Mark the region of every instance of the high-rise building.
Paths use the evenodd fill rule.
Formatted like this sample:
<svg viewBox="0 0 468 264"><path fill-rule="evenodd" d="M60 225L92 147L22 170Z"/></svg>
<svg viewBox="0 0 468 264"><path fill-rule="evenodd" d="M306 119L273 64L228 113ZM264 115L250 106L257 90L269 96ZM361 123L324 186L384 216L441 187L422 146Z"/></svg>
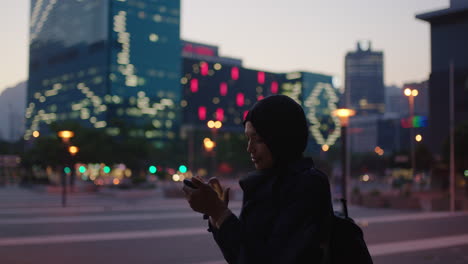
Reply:
<svg viewBox="0 0 468 264"><path fill-rule="evenodd" d="M143 1L105 0L62 1L50 0L31 0L30 36L30 61L27 99L25 140L30 138L33 131L40 130L42 135L47 133L47 125L54 121L75 120L86 126L105 129L110 135L120 135L118 124L126 123L129 127L131 136L144 136L161 146L165 140L175 137L180 118L179 109L181 94L180 78L181 72L180 17L180 0L147 0Z"/></svg>
<svg viewBox="0 0 468 264"><path fill-rule="evenodd" d="M429 79L429 118L428 123L429 127L428 144L432 151L439 154L442 152L443 142L447 140L449 135L449 117L451 74L450 68L453 64L454 112L454 120L455 126L463 122L468 120L468 38L468 1L464 0L451 0L449 8L417 15L416 18L429 22L431 27L431 73Z"/></svg>
<svg viewBox="0 0 468 264"><path fill-rule="evenodd" d="M338 102L337 91L333 84L332 76L307 72L275 73L251 69L242 67L242 61L238 59L219 56L218 47L194 42L184 42L183 63L183 70L184 74L181 80L184 92L182 101L184 130L207 129L207 120L218 120L223 122L222 131L226 132L243 133L242 121L249 108L257 101L267 96L275 94L281 94L289 96L302 105L310 125L310 140L307 151L309 153L317 153L323 148L327 149L335 143L340 134L340 128L339 119L330 113L336 108Z"/></svg>
<svg viewBox="0 0 468 264"><path fill-rule="evenodd" d="M358 114L364 114L383 113L385 110L384 83L383 60L383 52L372 50L370 41L368 42L358 42L356 51L347 53L345 59L345 106L356 110Z"/></svg>

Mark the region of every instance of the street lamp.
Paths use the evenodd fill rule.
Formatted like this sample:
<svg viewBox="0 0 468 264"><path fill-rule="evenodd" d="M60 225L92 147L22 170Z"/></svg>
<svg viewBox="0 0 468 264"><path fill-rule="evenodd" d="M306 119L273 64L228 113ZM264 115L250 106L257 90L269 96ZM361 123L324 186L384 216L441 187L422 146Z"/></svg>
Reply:
<svg viewBox="0 0 468 264"><path fill-rule="evenodd" d="M34 131L32 135L33 135L34 138L38 138L40 136L40 132L38 131Z"/></svg>
<svg viewBox="0 0 468 264"><path fill-rule="evenodd" d="M66 130L62 130L57 133L60 138L67 148L68 152L73 156L79 151L78 147L70 145L70 139L75 136L73 131ZM67 174L63 173L61 181L62 181L62 207L66 207L66 198L67 192L66 188L67 182L66 180ZM72 175L71 176L73 181L73 171L71 171ZM70 164L70 168L72 168L72 164Z"/></svg>
<svg viewBox="0 0 468 264"><path fill-rule="evenodd" d="M342 161L342 177L341 181L342 189L342 199L347 200L347 178L349 177L349 173L347 163L347 127L349 123L349 117L354 116L356 112L351 109L341 108L343 109L337 109L332 112L332 115L337 116L340 120L341 129Z"/></svg>
<svg viewBox="0 0 468 264"><path fill-rule="evenodd" d="M223 124L222 123L221 121L217 120L218 121L209 120L207 123L207 127L211 129L213 141L209 140L210 141L206 141L206 137L204 141L205 148L207 151L211 151L216 145L217 130L221 128ZM213 151L212 156L212 173L214 174L216 171L216 151Z"/></svg>
<svg viewBox="0 0 468 264"><path fill-rule="evenodd" d="M410 124L411 124L410 129L410 138L411 158L411 166L413 171L412 174L414 175L416 169L415 166L415 158L414 139L415 141L414 132L414 99L418 94L418 90L409 88L406 88L404 91L405 96L409 97L408 98L409 104Z"/></svg>

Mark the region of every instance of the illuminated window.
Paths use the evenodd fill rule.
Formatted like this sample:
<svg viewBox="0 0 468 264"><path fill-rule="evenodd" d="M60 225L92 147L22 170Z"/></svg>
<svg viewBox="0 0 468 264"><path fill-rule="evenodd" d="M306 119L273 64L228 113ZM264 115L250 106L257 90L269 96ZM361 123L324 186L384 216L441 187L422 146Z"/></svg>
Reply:
<svg viewBox="0 0 468 264"><path fill-rule="evenodd" d="M275 81L274 80L271 84L271 91L273 94L277 94L278 92L278 83Z"/></svg>
<svg viewBox="0 0 468 264"><path fill-rule="evenodd" d="M198 79L191 79L190 84L190 88L192 93L194 93L198 91Z"/></svg>
<svg viewBox="0 0 468 264"><path fill-rule="evenodd" d="M154 21L157 22L161 22L162 20L162 16L160 15L154 15L153 18Z"/></svg>
<svg viewBox="0 0 468 264"><path fill-rule="evenodd" d="M224 82L220 84L220 95L222 96L226 96L228 91L228 88L227 83Z"/></svg>
<svg viewBox="0 0 468 264"><path fill-rule="evenodd" d="M198 109L198 116L200 120L206 120L206 114L207 112L206 107L202 106L201 105Z"/></svg>
<svg viewBox="0 0 468 264"><path fill-rule="evenodd" d="M258 95L257 98L258 101L262 100L263 98L264 100L264 96L262 95Z"/></svg>
<svg viewBox="0 0 468 264"><path fill-rule="evenodd" d="M201 75L204 76L208 75L209 68L208 63L204 62L201 62L200 65L201 71Z"/></svg>
<svg viewBox="0 0 468 264"><path fill-rule="evenodd" d="M220 108L219 107L216 111L216 119L219 121L223 121L224 119L224 109Z"/></svg>
<svg viewBox="0 0 468 264"><path fill-rule="evenodd" d="M155 42L157 42L159 40L159 36L156 34L153 33L149 35L149 37L150 41Z"/></svg>
<svg viewBox="0 0 468 264"><path fill-rule="evenodd" d="M239 78L239 69L237 67L233 67L231 70L231 78L234 80L238 80Z"/></svg>
<svg viewBox="0 0 468 264"><path fill-rule="evenodd" d="M236 96L236 103L239 107L243 106L245 102L245 98L243 93L238 93Z"/></svg>
<svg viewBox="0 0 468 264"><path fill-rule="evenodd" d="M257 75L257 80L259 84L264 84L265 80L265 73L263 72L258 72Z"/></svg>

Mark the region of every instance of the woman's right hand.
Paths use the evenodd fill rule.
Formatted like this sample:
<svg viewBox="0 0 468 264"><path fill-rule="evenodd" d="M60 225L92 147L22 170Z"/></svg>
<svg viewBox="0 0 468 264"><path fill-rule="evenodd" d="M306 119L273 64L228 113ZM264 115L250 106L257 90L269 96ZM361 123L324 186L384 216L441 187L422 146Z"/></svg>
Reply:
<svg viewBox="0 0 468 264"><path fill-rule="evenodd" d="M199 177L193 177L192 180L193 184L198 188L194 189L184 185L183 190L185 192L187 201L188 201L191 208L195 211L200 213L205 214L217 220L227 209L227 205L229 197L229 189L223 190L221 186L217 180L210 179L210 183L206 183Z"/></svg>

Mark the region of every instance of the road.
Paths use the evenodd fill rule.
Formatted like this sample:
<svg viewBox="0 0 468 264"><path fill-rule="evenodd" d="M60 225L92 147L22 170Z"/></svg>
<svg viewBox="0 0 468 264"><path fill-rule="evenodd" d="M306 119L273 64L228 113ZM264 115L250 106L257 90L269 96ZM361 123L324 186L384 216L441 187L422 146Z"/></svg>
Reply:
<svg viewBox="0 0 468 264"><path fill-rule="evenodd" d="M2 187L0 191L0 264L77 263L111 263L116 264L133 263L207 264L224 263L223 258L206 229L206 223L199 214L190 211L183 199L164 199L157 192L141 195L72 194L69 199L67 208L60 208L60 195L32 191L14 187ZM453 214L445 212L436 212L432 213L351 207L350 214L362 225L369 249L376 264L396 263L400 264L439 263L468 263L468 212L460 212ZM240 201L232 201L231 206L237 213L240 207Z"/></svg>

